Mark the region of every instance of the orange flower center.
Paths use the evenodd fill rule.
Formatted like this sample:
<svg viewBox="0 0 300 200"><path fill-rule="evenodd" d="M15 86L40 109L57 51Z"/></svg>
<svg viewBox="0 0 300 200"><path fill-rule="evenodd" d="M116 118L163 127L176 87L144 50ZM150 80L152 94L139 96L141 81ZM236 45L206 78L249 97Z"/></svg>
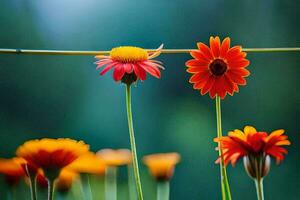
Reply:
<svg viewBox="0 0 300 200"><path fill-rule="evenodd" d="M212 74L216 76L220 76L224 74L227 70L227 64L221 59L215 59L214 61L210 63L209 68Z"/></svg>

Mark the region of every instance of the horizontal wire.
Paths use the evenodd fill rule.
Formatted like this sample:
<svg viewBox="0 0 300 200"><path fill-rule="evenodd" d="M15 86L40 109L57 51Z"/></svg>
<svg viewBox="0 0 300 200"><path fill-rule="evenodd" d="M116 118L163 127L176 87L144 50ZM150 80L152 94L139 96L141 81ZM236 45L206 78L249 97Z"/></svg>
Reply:
<svg viewBox="0 0 300 200"><path fill-rule="evenodd" d="M59 50L44 50L24 49L0 49L0 54L28 54L49 55L95 55L108 54L111 52L109 51L79 51ZM300 51L300 47L292 47L288 48L243 48L242 50L245 52L255 52L259 53L270 52L295 52ZM198 50L196 49L163 49L162 48L161 53L166 54L182 54L189 53L194 50ZM156 51L155 50L155 49L145 49L150 52Z"/></svg>

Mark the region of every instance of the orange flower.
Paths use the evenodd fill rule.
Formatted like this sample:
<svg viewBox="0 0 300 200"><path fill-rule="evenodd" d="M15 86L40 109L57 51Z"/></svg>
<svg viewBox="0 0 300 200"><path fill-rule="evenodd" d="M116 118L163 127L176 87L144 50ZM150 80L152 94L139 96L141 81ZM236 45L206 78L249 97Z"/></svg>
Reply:
<svg viewBox="0 0 300 200"><path fill-rule="evenodd" d="M42 168L47 175L47 171L55 172L56 175L62 168L70 164L78 158L83 155L89 152L89 146L85 144L85 143L81 141L77 141L69 139L49 139L45 138L40 140L31 140L26 142L18 148L16 154L20 157L24 158L27 162L34 166L38 168Z"/></svg>
<svg viewBox="0 0 300 200"><path fill-rule="evenodd" d="M138 79L142 80L146 80L146 73L148 73L156 78L160 78L161 74L159 69L164 69L161 62L152 59L160 55L163 45L161 45L155 52L149 53L145 50L139 47L125 46L117 47L112 49L109 56L100 55L95 57L99 59L96 63L98 69L104 66L106 67L101 71L100 75L103 75L111 69L114 69L113 76L114 80L117 81L123 80L121 81L127 84L130 84Z"/></svg>
<svg viewBox="0 0 300 200"><path fill-rule="evenodd" d="M83 173L92 174L102 175L105 173L106 167L105 161L100 158L93 153L88 153L88 154L81 156L76 160L72 163L66 167L65 166L65 171L71 171L79 173Z"/></svg>
<svg viewBox="0 0 300 200"><path fill-rule="evenodd" d="M175 166L180 160L180 155L177 153L162 153L158 154L155 154L144 156L143 160L144 164L148 167L151 174L157 181L167 181L171 179L173 175L175 167Z"/></svg>
<svg viewBox="0 0 300 200"><path fill-rule="evenodd" d="M104 149L97 152L97 156L103 160L106 164L108 166L116 167L124 165L127 165L132 163L132 158L131 151L127 149L120 149L116 150L110 149Z"/></svg>
<svg viewBox="0 0 300 200"><path fill-rule="evenodd" d="M18 162L19 158L15 158L9 159L0 158L0 173L5 175L5 178L8 184L13 185L17 183L21 178L25 176L25 173L22 167Z"/></svg>
<svg viewBox="0 0 300 200"><path fill-rule="evenodd" d="M235 46L230 48L230 37L226 37L221 44L219 37L210 37L210 47L201 42L197 43L198 49L190 53L194 59L190 60L186 62L186 66L188 67L187 72L193 74L189 81L189 82L193 84L193 88L201 91L201 95L204 95L209 92L210 97L213 98L217 95L224 99L227 93L232 96L234 92L238 92L239 90L238 85L246 85L245 77L249 76L250 72L244 68L249 65L249 61L245 58L247 53L243 52L241 46Z"/></svg>
<svg viewBox="0 0 300 200"><path fill-rule="evenodd" d="M214 142L220 142L222 148L225 165L231 162L233 166L241 158L247 156L255 157L262 156L264 157L268 155L276 159L277 163L280 163L284 158L284 154L287 154L287 150L280 146L286 145L290 145L290 142L285 134L284 136L284 130L282 129L274 131L269 135L265 132L259 132L253 127L249 126L245 126L244 132L238 129L229 132L228 136L221 137L215 138ZM216 161L218 162L221 160L219 159Z"/></svg>

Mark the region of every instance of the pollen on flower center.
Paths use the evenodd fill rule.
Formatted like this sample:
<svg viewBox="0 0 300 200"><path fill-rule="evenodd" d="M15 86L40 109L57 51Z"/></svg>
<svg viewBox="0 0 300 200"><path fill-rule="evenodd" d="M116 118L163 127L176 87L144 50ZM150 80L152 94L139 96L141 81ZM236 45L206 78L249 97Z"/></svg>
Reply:
<svg viewBox="0 0 300 200"><path fill-rule="evenodd" d="M127 46L123 46L121 47L117 47L112 49L110 53L111 58L119 62L126 63L133 63L143 61L148 59L148 55L147 51L143 49L138 47Z"/></svg>
<svg viewBox="0 0 300 200"><path fill-rule="evenodd" d="M226 72L227 68L227 64L221 59L215 59L209 66L209 68L212 74L216 76L220 76L224 74Z"/></svg>

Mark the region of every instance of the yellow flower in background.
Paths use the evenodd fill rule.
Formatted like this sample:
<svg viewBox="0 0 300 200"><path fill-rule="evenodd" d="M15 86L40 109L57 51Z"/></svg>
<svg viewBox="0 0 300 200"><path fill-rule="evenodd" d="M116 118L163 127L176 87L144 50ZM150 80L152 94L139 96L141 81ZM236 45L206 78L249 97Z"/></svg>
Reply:
<svg viewBox="0 0 300 200"><path fill-rule="evenodd" d="M130 150L126 149L120 149L116 150L110 149L104 149L97 152L97 156L103 160L106 164L108 166L112 166L119 167L117 166L127 165L132 163L132 155Z"/></svg>
<svg viewBox="0 0 300 200"><path fill-rule="evenodd" d="M68 166L62 171L71 171L79 173L83 173L92 174L102 175L105 173L106 167L105 161L103 160L98 156L97 156L93 153L89 153L80 157Z"/></svg>
<svg viewBox="0 0 300 200"><path fill-rule="evenodd" d="M171 179L174 173L175 165L180 162L181 156L177 153L160 153L158 154L154 154L148 155L143 157L143 162L148 168L152 176L158 181L167 181Z"/></svg>
<svg viewBox="0 0 300 200"><path fill-rule="evenodd" d="M17 156L24 158L28 163L38 168L42 168L49 179L48 172L54 173L51 178L56 178L60 170L73 162L78 158L83 155L89 153L89 146L82 141L78 141L66 138L52 139L44 138L46 139L35 140L31 140L26 142L18 148L16 152Z"/></svg>

